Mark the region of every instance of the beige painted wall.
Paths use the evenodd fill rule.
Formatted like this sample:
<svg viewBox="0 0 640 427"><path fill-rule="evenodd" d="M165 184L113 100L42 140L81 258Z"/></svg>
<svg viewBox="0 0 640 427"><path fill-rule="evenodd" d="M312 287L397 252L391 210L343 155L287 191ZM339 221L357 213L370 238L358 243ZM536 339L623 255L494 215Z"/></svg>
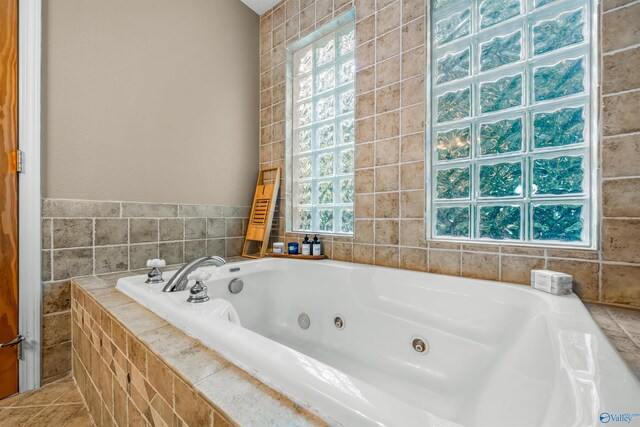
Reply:
<svg viewBox="0 0 640 427"><path fill-rule="evenodd" d="M44 11L44 72L43 77L44 113L44 197L55 198L247 205L252 199L258 158L259 59L258 54L259 16L238 0L47 0Z"/></svg>

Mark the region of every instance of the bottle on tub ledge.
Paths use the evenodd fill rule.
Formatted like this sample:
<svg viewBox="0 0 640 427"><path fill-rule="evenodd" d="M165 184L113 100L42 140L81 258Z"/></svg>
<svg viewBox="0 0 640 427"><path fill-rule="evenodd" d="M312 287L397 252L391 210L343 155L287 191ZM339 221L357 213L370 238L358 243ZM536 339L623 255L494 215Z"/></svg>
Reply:
<svg viewBox="0 0 640 427"><path fill-rule="evenodd" d="M289 255L297 255L299 252L299 246L297 242L289 242L287 246L288 246L288 251L287 251Z"/></svg>
<svg viewBox="0 0 640 427"><path fill-rule="evenodd" d="M321 242L316 234L313 239L312 246L312 255L315 256L319 256L323 254L322 246L322 242Z"/></svg>
<svg viewBox="0 0 640 427"><path fill-rule="evenodd" d="M311 246L312 248L312 243L310 239L309 238L308 234L305 234L305 237L301 245L302 247L302 255L312 255L312 251Z"/></svg>

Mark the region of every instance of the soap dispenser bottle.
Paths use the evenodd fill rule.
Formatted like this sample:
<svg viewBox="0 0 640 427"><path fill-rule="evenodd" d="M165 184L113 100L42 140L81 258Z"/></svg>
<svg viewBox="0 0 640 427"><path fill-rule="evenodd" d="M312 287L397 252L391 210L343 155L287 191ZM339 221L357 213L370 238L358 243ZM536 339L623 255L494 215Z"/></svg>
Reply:
<svg viewBox="0 0 640 427"><path fill-rule="evenodd" d="M308 234L305 234L305 237L302 243L302 255L307 255L307 256L312 254L312 250L311 249L312 243L309 238Z"/></svg>
<svg viewBox="0 0 640 427"><path fill-rule="evenodd" d="M322 242L321 242L316 234L314 237L312 247L312 252L314 256L318 256L322 255Z"/></svg>

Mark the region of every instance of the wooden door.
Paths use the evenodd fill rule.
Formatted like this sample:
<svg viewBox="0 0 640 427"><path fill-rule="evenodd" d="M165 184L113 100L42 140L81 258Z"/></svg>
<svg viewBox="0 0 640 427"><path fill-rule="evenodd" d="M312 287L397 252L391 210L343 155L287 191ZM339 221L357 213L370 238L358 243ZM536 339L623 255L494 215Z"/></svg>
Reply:
<svg viewBox="0 0 640 427"><path fill-rule="evenodd" d="M18 222L17 189L17 103L18 99L17 84L17 32L18 0L0 0L0 147L2 151L0 155L0 343L9 343L18 335ZM18 392L18 369L17 346L0 348L0 399Z"/></svg>

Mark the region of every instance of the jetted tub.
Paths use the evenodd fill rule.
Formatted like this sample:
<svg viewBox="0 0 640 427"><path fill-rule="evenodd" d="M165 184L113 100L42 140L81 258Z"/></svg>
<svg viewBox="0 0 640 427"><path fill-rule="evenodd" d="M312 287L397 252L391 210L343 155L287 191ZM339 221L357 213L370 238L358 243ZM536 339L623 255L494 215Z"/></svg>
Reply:
<svg viewBox="0 0 640 427"><path fill-rule="evenodd" d="M524 286L331 261L307 261L269 258L200 269L213 273L206 283L211 300L200 304L186 303L188 292L161 293L162 285L146 285L146 275L119 279L117 288L183 331L196 338L265 383L323 417L329 424L409 426L584 426L600 424L599 414L640 413L640 382L623 362L576 296L553 296ZM245 282L242 291L232 295L227 285L235 277ZM300 327L299 316L308 315L308 329ZM175 272L164 272L165 281Z"/></svg>

